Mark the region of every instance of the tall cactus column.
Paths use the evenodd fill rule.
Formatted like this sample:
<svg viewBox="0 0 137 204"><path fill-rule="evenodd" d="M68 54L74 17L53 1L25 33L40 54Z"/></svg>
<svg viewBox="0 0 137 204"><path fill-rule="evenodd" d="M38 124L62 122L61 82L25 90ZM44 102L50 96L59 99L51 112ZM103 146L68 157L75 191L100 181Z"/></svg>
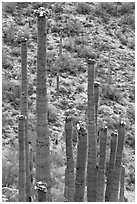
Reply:
<svg viewBox="0 0 137 204"><path fill-rule="evenodd" d="M124 188L125 180L124 182L125 176L125 166L123 165L121 165L121 173L120 186L120 191L119 202L124 202Z"/></svg>
<svg viewBox="0 0 137 204"><path fill-rule="evenodd" d="M25 194L25 123L26 117L24 115L20 115L19 118L18 126L19 136L19 202L24 202L26 201Z"/></svg>
<svg viewBox="0 0 137 204"><path fill-rule="evenodd" d="M40 7L35 13L37 16L37 29L38 33L37 40L37 78L36 99L36 111L37 129L36 150L36 178L38 189L38 202L50 201L50 164L49 155L50 157L49 148L49 140L48 121L47 116L48 112L47 99L47 81L46 60L46 34L47 36L46 27L46 12L44 8ZM47 190L46 188L47 185Z"/></svg>
<svg viewBox="0 0 137 204"><path fill-rule="evenodd" d="M107 126L105 126L100 132L100 152L99 163L97 177L97 197L96 201L98 202L102 202L104 201L104 197L105 181L105 166L106 156L106 152L107 136Z"/></svg>
<svg viewBox="0 0 137 204"><path fill-rule="evenodd" d="M83 202L84 198L85 186L85 172L87 156L87 133L84 127L80 127L79 131L78 132L78 138L77 153L77 157L76 170L76 174L75 189L74 202Z"/></svg>
<svg viewBox="0 0 137 204"><path fill-rule="evenodd" d="M113 202L118 202L119 200L119 186L120 182L121 168L121 162L123 149L125 136L125 124L126 123L122 122L119 124L118 135L118 143L116 157L115 167L114 168L112 180L111 187L110 200L108 201Z"/></svg>
<svg viewBox="0 0 137 204"><path fill-rule="evenodd" d="M113 173L115 163L116 157L117 146L118 138L118 134L116 132L112 132L111 137L111 142L110 151L110 155L108 167L107 176L107 182L105 196L105 201L109 202L110 196L111 185Z"/></svg>
<svg viewBox="0 0 137 204"><path fill-rule="evenodd" d="M66 198L68 201L69 202L73 202L74 200L74 164L73 157L72 140L72 119L69 117L66 118L65 128L66 144L66 153L67 161L66 178L66 186L67 184L66 191Z"/></svg>
<svg viewBox="0 0 137 204"><path fill-rule="evenodd" d="M87 174L87 201L90 202L96 202L96 196L97 178L96 159L97 154L96 145L96 137L95 122L95 118L94 99L94 67L95 61L91 59L89 59L87 60L88 66L88 155Z"/></svg>
<svg viewBox="0 0 137 204"><path fill-rule="evenodd" d="M28 86L27 69L27 38L25 37L23 37L21 41L21 75L22 79L21 80L21 114L25 116L28 118ZM26 172L26 202L29 202L30 190L29 173L29 160L28 155L29 155L28 138L28 120L27 118L25 121L25 150Z"/></svg>

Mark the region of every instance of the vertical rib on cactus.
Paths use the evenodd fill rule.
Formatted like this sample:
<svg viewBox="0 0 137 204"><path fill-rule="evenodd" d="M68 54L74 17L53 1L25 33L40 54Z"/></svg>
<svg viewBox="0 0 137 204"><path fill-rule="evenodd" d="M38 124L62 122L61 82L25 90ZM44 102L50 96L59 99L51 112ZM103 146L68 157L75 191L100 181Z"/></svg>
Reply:
<svg viewBox="0 0 137 204"><path fill-rule="evenodd" d="M65 182L64 195L65 201L68 201L68 183L67 170L67 166L65 169Z"/></svg>
<svg viewBox="0 0 137 204"><path fill-rule="evenodd" d="M87 201L90 202L96 202L96 190L97 178L96 159L96 154L97 150L96 149L96 144L95 123L95 119L94 100L94 62L95 64L94 60L92 60L88 59L88 155L87 174Z"/></svg>
<svg viewBox="0 0 137 204"><path fill-rule="evenodd" d="M97 177L97 197L96 201L99 202L103 202L104 200L104 195L105 179L105 168L106 152L107 136L107 126L105 126L100 132L100 152L99 163Z"/></svg>
<svg viewBox="0 0 137 204"><path fill-rule="evenodd" d="M38 182L47 183L47 194L45 191L39 190L38 191L38 202L50 201L51 200L50 195L50 175L49 146L49 141L48 124L47 113L48 115L47 100L47 81L46 60L46 34L47 36L46 27L46 20L45 15L46 17L46 13L45 8L41 7L36 11L37 17L37 28L38 32L37 41L37 78L36 99L36 110L37 130L36 151L36 158L37 156L36 165L36 180L38 184ZM48 197L46 199L46 193Z"/></svg>
<svg viewBox="0 0 137 204"><path fill-rule="evenodd" d="M118 143L116 156L116 160L114 168L112 181L111 186L110 200L108 201L113 202L118 202L119 198L119 185L121 170L121 165L122 153L124 144L125 132L125 123L123 122L121 122L119 126L118 133Z"/></svg>
<svg viewBox="0 0 137 204"><path fill-rule="evenodd" d="M85 170L86 166L87 152L87 134L86 130L82 127L81 126L78 132L78 140L77 151L77 155L76 172L76 176L75 187L74 202L83 202L85 189Z"/></svg>
<svg viewBox="0 0 137 204"><path fill-rule="evenodd" d="M72 141L72 119L69 117L66 118L65 128L66 144L66 150L67 164L67 168L66 172L67 176L67 185L68 183L67 190L68 195L67 193L68 202L73 202L74 200L74 163L73 158Z"/></svg>
<svg viewBox="0 0 137 204"><path fill-rule="evenodd" d="M118 138L118 134L113 132L112 132L111 136L111 140L110 153L109 163L108 167L107 176L107 182L105 196L105 201L107 201L108 203L110 196L111 183L112 179L113 172L116 156L117 144Z"/></svg>
<svg viewBox="0 0 137 204"><path fill-rule="evenodd" d="M31 200L29 201L32 201L31 197L32 199L32 193L33 179L33 156L32 149L30 146L29 155L29 165L30 169L29 167L30 173L30 189L31 193L30 194L30 198Z"/></svg>
<svg viewBox="0 0 137 204"><path fill-rule="evenodd" d="M124 183L125 175L125 166L123 165L121 165L121 173L120 186L120 191L119 202L124 202L124 187L125 181Z"/></svg>
<svg viewBox="0 0 137 204"><path fill-rule="evenodd" d="M19 136L18 134L19 138L18 138L19 140L19 202L24 202L26 201L25 194L25 123L26 117L24 115L20 115L19 117L18 128Z"/></svg>
<svg viewBox="0 0 137 204"><path fill-rule="evenodd" d="M94 82L94 90L95 104L95 116L96 128L97 130L97 119L98 111L98 107L99 93L99 89L100 83L96 82Z"/></svg>
<svg viewBox="0 0 137 204"><path fill-rule="evenodd" d="M27 84L28 86L27 71L27 38L24 37L24 39L22 39L21 48L21 78L22 76L21 83L21 114L26 116L28 119L28 89ZM29 176L29 170L28 151L29 151L28 146L28 120L25 120L25 154L26 160L25 158L26 164L26 202L29 202L30 189Z"/></svg>

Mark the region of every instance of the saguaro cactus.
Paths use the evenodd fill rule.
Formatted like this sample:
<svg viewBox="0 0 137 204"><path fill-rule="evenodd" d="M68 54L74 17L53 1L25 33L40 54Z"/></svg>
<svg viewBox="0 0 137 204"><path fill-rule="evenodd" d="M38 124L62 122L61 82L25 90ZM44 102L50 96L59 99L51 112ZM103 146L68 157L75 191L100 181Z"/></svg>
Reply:
<svg viewBox="0 0 137 204"><path fill-rule="evenodd" d="M83 202L85 189L85 170L86 166L87 152L87 133L85 129L83 128L85 127L80 127L79 131L78 132L78 140L77 151L77 155L76 172L76 176L75 187L74 202Z"/></svg>
<svg viewBox="0 0 137 204"><path fill-rule="evenodd" d="M114 167L116 156L117 145L118 139L118 134L116 132L112 132L111 136L111 140L110 153L109 163L108 167L107 176L107 182L105 196L105 201L107 201L108 202L110 197L110 193L111 187L112 178Z"/></svg>
<svg viewBox="0 0 137 204"><path fill-rule="evenodd" d="M103 202L104 200L104 195L105 179L105 168L106 152L107 136L107 126L105 126L105 127L101 129L100 134L100 148L99 163L97 175L97 197L96 201L99 202Z"/></svg>
<svg viewBox="0 0 137 204"><path fill-rule="evenodd" d="M65 128L66 144L66 151L67 163L67 167L66 172L67 180L66 184L68 185L66 189L67 189L67 197L66 195L68 202L73 202L74 200L74 163L73 158L72 141L72 119L69 117L66 118Z"/></svg>
<svg viewBox="0 0 137 204"><path fill-rule="evenodd" d="M94 93L95 107L95 117L96 127L97 127L97 121L98 109L98 105L99 95L99 91L100 83L96 82L94 82ZM96 128L96 129L97 129L97 128Z"/></svg>
<svg viewBox="0 0 137 204"><path fill-rule="evenodd" d="M95 122L95 118L94 101L94 67L95 61L91 59L89 59L87 60L88 64L88 155L87 174L87 201L90 202L96 202L96 194L97 178L96 159L96 151L97 153L96 146Z"/></svg>
<svg viewBox="0 0 137 204"><path fill-rule="evenodd" d="M35 12L37 16L37 28L38 32L37 41L37 78L36 99L36 110L37 130L36 151L36 158L37 156L36 165L36 178L38 186L38 201L41 202L47 201L51 201L50 194L50 174L49 145L49 141L48 124L47 113L48 115L47 98L47 82L46 59L46 34L47 36L46 27L46 13L45 8L41 7ZM44 192L46 191L41 189L41 182L42 184L46 183L47 185L47 193L46 193ZM46 199L46 194L47 194L47 198Z"/></svg>
<svg viewBox="0 0 137 204"><path fill-rule="evenodd" d="M27 38L25 37L23 37L21 41L21 78L22 76L21 81L21 114L27 117L28 118L28 87L27 70ZM26 164L26 196L26 202L29 202L30 191L29 174L29 170L28 151L29 151L28 146L28 120L27 118L25 121L25 154L26 160L25 158Z"/></svg>
<svg viewBox="0 0 137 204"><path fill-rule="evenodd" d="M120 191L119 202L124 202L124 185L125 181L124 183L125 175L125 166L123 165L121 165L121 173L120 186Z"/></svg>
<svg viewBox="0 0 137 204"><path fill-rule="evenodd" d="M19 138L18 137L19 141L19 202L24 202L26 201L25 194L25 124L26 116L22 115L20 115L19 118L18 126Z"/></svg>
<svg viewBox="0 0 137 204"><path fill-rule="evenodd" d="M29 168L30 174L29 172L30 178L30 200L28 201L32 201L32 192L33 188L32 190L33 184L33 156L32 147L30 147L29 152Z"/></svg>
<svg viewBox="0 0 137 204"><path fill-rule="evenodd" d="M119 187L121 171L121 164L122 154L124 142L125 134L125 123L123 122L121 122L119 126L118 133L118 144L117 149L116 158L113 174L111 186L110 200L108 201L113 202L118 202L119 198Z"/></svg>

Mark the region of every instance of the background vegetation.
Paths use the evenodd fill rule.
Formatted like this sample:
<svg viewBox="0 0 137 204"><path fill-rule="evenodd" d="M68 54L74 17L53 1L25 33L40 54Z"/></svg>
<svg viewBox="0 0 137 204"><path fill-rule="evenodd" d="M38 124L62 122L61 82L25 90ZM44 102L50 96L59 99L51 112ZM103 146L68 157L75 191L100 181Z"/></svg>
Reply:
<svg viewBox="0 0 137 204"><path fill-rule="evenodd" d="M64 116L69 113L72 114L76 121L86 121L85 113L87 104L87 69L86 58L91 52L95 52L97 57L96 70L96 80L101 83L98 123L100 128L105 123L108 127L109 136L116 127L118 121L124 118L126 124L126 137L123 158L123 162L126 167L126 175L125 180L126 184L125 191L125 195L129 201L134 201L135 171L135 109L135 37L135 3L131 2L99 3L90 2L86 3L69 3L45 3L44 6L49 8L48 28L47 51L48 85L48 105L49 111L48 118L50 134L51 171L52 183L52 193L53 201L63 201L65 165L66 161L65 154L64 121ZM21 68L20 38L23 32L29 37L28 48L28 72L29 84L28 89L29 99L29 137L33 144L33 149L35 150L35 142L36 130L35 126L36 120L35 116L36 108L36 62L37 38L36 19L33 12L40 4L36 2L24 2L12 3L5 2L2 6L2 35L3 39L2 50L2 122L2 144L3 142L2 169L3 201L17 201L18 193L18 130L17 117L20 111L20 90ZM60 24L63 28L63 54L59 60L59 32ZM56 73L59 71L60 77L60 84L59 95L56 94ZM111 70L111 82L108 89L108 82L109 70ZM34 152L34 165L35 163L35 151ZM111 53L109 58L109 49ZM34 167L34 176L35 174L35 165Z"/></svg>

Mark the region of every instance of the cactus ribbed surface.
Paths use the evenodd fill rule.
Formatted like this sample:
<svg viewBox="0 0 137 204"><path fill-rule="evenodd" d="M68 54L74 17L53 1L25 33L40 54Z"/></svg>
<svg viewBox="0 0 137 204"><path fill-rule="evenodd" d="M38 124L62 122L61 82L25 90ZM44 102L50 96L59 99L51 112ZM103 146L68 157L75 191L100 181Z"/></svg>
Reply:
<svg viewBox="0 0 137 204"><path fill-rule="evenodd" d="M116 158L117 143L118 141L118 134L116 132L112 132L111 136L111 140L110 153L109 163L108 167L107 178L107 182L105 196L105 201L109 202L110 195L111 185L112 178L114 167L115 162Z"/></svg>
<svg viewBox="0 0 137 204"><path fill-rule="evenodd" d="M97 126L97 119L98 111L98 107L99 93L99 89L100 83L96 82L94 82L94 93L95 107L95 116L96 128Z"/></svg>
<svg viewBox="0 0 137 204"><path fill-rule="evenodd" d="M97 195L96 202L103 202L104 200L104 195L105 179L105 170L106 152L107 136L107 126L105 126L105 127L101 129L100 134L100 148L99 163L97 175Z"/></svg>
<svg viewBox="0 0 137 204"><path fill-rule="evenodd" d="M113 202L118 202L119 198L119 185L120 181L121 169L121 162L123 149L125 136L125 124L124 122L120 122L119 128L118 131L118 144L117 149L116 158L113 174L111 186L110 200L108 201Z"/></svg>
<svg viewBox="0 0 137 204"><path fill-rule="evenodd" d="M120 186L120 191L119 202L124 202L124 187L125 181L124 183L125 175L125 166L123 165L121 165L121 173Z"/></svg>
<svg viewBox="0 0 137 204"><path fill-rule="evenodd" d="M21 114L26 116L28 119L28 87L27 70L27 38L24 37L24 39L22 39L21 48L21 80ZM25 158L26 164L26 182L26 202L29 202L30 191L30 187L29 178L30 178L29 173L29 157L28 137L28 120L29 119L25 120L25 154L26 160Z"/></svg>
<svg viewBox="0 0 137 204"><path fill-rule="evenodd" d="M30 177L30 201L32 201L32 197L31 199L32 195L32 191L33 181L33 155L32 148L30 148L29 153L29 167L30 175L29 173Z"/></svg>
<svg viewBox="0 0 137 204"><path fill-rule="evenodd" d="M65 182L64 195L65 201L68 201L68 183L67 170L67 166L65 169Z"/></svg>
<svg viewBox="0 0 137 204"><path fill-rule="evenodd" d="M23 115L21 115L19 116L18 127L19 136L18 134L19 139L18 137L19 143L19 182L18 180L19 184L19 202L24 202L26 201L25 194L25 176L26 178L25 173L25 123L26 117Z"/></svg>
<svg viewBox="0 0 137 204"><path fill-rule="evenodd" d="M67 189L67 197L66 195L68 202L73 202L74 200L74 164L73 157L72 140L72 119L70 117L66 117L65 128L66 144L66 149L67 165L66 173L67 175L67 180L66 184L68 185L66 189Z"/></svg>
<svg viewBox="0 0 137 204"><path fill-rule="evenodd" d="M47 36L46 27L46 13L45 8L41 7L36 11L37 17L37 29L38 33L37 40L37 77L36 98L36 111L37 129L36 150L36 179L37 183L41 182L43 183L47 183L47 193L41 190L38 190L38 202L51 201L50 192L50 164L49 155L50 157L49 148L49 140L48 121L47 116L48 112L47 99L47 81L46 60L46 34Z"/></svg>
<svg viewBox="0 0 137 204"><path fill-rule="evenodd" d="M94 65L95 61L91 59L88 59L88 155L87 174L87 201L90 202L96 202L96 196L97 178L96 159L97 154L96 145L96 140L95 119L94 100Z"/></svg>
<svg viewBox="0 0 137 204"><path fill-rule="evenodd" d="M77 155L76 172L75 188L74 201L75 202L83 202L85 189L85 170L86 166L87 152L87 134L86 130L82 127L81 126L78 132L78 140L77 151Z"/></svg>

